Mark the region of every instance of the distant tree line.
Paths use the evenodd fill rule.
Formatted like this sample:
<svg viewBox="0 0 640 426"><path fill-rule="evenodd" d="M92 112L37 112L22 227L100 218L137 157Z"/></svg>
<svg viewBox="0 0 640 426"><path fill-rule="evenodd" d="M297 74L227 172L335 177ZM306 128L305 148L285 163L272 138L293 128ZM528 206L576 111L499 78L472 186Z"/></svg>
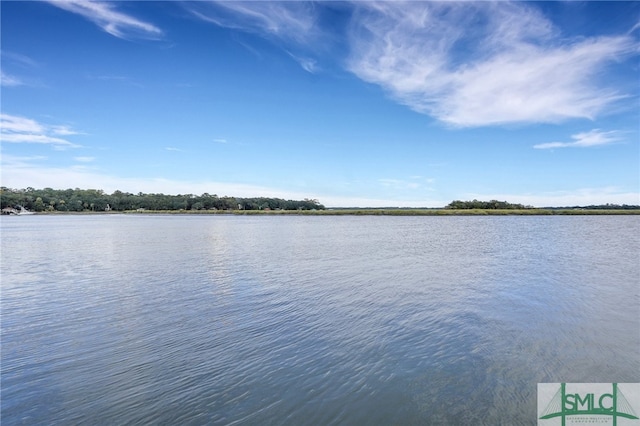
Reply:
<svg viewBox="0 0 640 426"><path fill-rule="evenodd" d="M167 195L159 193L146 194L141 192L134 194L117 190L111 194L95 189L72 189L58 190L49 188L37 189L29 187L25 189L13 189L5 187L0 187L0 202L1 208L22 206L27 209L35 212L54 211L104 211L109 210L120 211L144 209L149 210L275 210L318 210L326 208L315 199L305 199L301 201L262 197L250 198L243 198L213 195L206 193L199 195L190 194L178 195Z"/></svg>
<svg viewBox="0 0 640 426"><path fill-rule="evenodd" d="M502 209L506 210L527 209L534 209L535 207L514 203L509 203L505 201L499 201L495 200L487 201L479 201L475 199L471 201L463 201L457 200L453 201L446 206L445 209ZM569 207L546 207L543 209L560 210L572 209L593 210L640 210L640 205L629 205L625 204L621 205L608 203L601 205L575 206Z"/></svg>
<svg viewBox="0 0 640 426"><path fill-rule="evenodd" d="M608 204L598 205L577 206L569 207L564 207L560 208L556 207L550 207L547 209L573 209L596 210L640 210L640 205L630 205L624 204L620 205L616 204L612 204L606 203Z"/></svg>
<svg viewBox="0 0 640 426"><path fill-rule="evenodd" d="M528 209L533 207L520 204L509 203L505 201L499 201L495 200L487 201L480 201L475 199L471 201L465 201L455 200L448 204L445 208L448 209Z"/></svg>

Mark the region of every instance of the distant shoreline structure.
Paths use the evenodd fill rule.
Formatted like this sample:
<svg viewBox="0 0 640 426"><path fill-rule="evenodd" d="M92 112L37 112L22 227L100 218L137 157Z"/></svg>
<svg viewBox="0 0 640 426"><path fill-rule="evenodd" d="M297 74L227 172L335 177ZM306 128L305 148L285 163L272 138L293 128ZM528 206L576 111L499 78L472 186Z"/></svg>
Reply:
<svg viewBox="0 0 640 426"><path fill-rule="evenodd" d="M14 207L8 207L2 208L2 212L1 210L2 215L32 215L36 213L25 209L22 205L18 205Z"/></svg>

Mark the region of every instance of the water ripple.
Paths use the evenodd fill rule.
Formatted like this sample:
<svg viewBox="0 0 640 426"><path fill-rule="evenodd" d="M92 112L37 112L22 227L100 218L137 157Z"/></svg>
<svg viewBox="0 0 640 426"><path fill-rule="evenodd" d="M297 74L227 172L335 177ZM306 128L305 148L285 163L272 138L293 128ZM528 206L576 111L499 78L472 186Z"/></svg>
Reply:
<svg viewBox="0 0 640 426"><path fill-rule="evenodd" d="M638 382L640 336L627 331L640 329L637 253L640 248L640 223L637 217L291 217L119 216L53 217L34 216L1 221L3 240L12 241L12 250L2 252L2 424L456 424L534 424L538 381ZM51 244L31 244L46 234Z"/></svg>

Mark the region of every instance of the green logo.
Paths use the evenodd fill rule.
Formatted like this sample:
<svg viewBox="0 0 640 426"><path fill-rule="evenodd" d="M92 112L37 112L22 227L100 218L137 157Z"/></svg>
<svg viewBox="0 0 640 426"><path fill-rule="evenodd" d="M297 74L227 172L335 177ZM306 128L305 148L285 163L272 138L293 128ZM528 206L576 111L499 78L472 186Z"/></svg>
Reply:
<svg viewBox="0 0 640 426"><path fill-rule="evenodd" d="M636 384L622 384L623 388L630 395L626 396L618 383L575 383L539 383L538 388L538 413L539 425L558 425L565 426L568 420L570 424L611 424L618 426L640 424L639 418L636 412L640 403L640 386Z"/></svg>

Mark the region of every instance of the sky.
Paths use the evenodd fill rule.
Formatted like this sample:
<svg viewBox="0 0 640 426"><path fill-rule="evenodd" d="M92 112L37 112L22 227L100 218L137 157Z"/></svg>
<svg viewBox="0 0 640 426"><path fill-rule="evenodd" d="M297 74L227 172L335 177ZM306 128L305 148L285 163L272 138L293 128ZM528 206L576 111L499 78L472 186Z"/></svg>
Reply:
<svg viewBox="0 0 640 426"><path fill-rule="evenodd" d="M315 198L328 207L442 207L454 200L499 200L539 207L603 204L640 204L639 70L640 2L518 2L322 1L318 2L120 1L111 2L67 1L1 1L1 120L0 127L1 185L10 188L98 189L113 191L296 199Z"/></svg>

